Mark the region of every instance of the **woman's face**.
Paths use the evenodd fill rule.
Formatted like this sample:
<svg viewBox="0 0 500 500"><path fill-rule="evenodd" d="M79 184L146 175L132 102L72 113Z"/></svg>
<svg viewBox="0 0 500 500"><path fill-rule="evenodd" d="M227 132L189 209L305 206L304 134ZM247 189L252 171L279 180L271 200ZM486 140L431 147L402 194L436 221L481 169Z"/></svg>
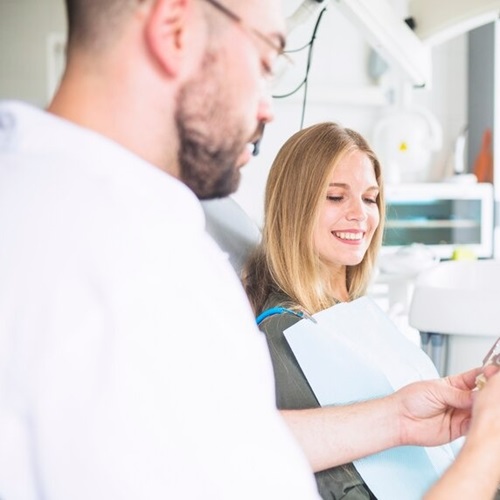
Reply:
<svg viewBox="0 0 500 500"><path fill-rule="evenodd" d="M314 246L322 262L328 266L336 269L340 267L357 265L361 262L369 246L380 220L379 208L376 203L379 191L372 162L364 152L354 151L346 156L337 166L331 174L326 196L323 202L318 222L314 232Z"/></svg>

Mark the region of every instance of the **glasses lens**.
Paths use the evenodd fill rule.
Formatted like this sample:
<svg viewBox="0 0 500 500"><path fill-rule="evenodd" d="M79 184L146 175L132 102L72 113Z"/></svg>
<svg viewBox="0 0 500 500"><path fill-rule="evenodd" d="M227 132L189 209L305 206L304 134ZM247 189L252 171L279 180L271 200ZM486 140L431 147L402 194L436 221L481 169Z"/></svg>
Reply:
<svg viewBox="0 0 500 500"><path fill-rule="evenodd" d="M279 88L281 83L285 80L290 71L294 67L293 61L288 55L284 54L278 54L273 63L272 72L272 76L268 83L270 89L274 91L275 89Z"/></svg>
<svg viewBox="0 0 500 500"><path fill-rule="evenodd" d="M282 53L277 56L274 66L275 75L281 75L285 74L288 70L290 70L293 65L293 61L288 54Z"/></svg>

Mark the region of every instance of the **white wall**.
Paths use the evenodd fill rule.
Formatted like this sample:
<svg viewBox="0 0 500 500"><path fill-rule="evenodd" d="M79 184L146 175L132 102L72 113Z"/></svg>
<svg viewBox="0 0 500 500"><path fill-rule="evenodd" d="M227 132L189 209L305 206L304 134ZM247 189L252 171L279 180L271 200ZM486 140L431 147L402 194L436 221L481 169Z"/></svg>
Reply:
<svg viewBox="0 0 500 500"><path fill-rule="evenodd" d="M356 129L363 133L369 133L373 125L378 111L377 106L372 104L370 97L374 89L365 69L369 52L369 48L360 35L330 3L317 31L309 80L308 96L304 126L320 121L327 120L336 121ZM262 221L263 194L267 173L277 150L289 136L300 129L304 88L295 95L285 99L274 99L275 121L267 126L260 155L252 160L243 170L242 184L234 197L258 224ZM296 60L290 76L276 89L283 93L292 90L305 74L305 50L300 57L294 56ZM316 15L305 25L297 29L290 34L287 46L289 50L302 46L310 40L316 19ZM288 8L287 15L291 14L300 1L287 0L286 4Z"/></svg>
<svg viewBox="0 0 500 500"><path fill-rule="evenodd" d="M392 101L391 91L400 87L400 76L392 69L377 82L369 76L368 61L371 50L362 34L353 27L336 8L333 2L325 2L327 10L318 29L309 81L309 89L304 126L323 120L335 121L359 131L371 140L374 127ZM443 128L443 148L433 155L431 173L428 180L439 180L450 174L454 140L466 123L467 69L467 37L463 35L432 49L433 80L431 89L414 89L410 93L414 105L424 107L433 113ZM303 89L291 98L274 100L275 121L267 127L260 155L252 160L243 170L242 184L234 197L259 225L263 220L263 194L267 173L278 149L289 136L300 129ZM316 17L290 34L287 46L290 50L303 45L310 39ZM287 90L294 88L290 80L299 81L304 72L304 61L298 61L293 70L293 76L280 85L280 89ZM291 15L301 0L285 0L286 14Z"/></svg>
<svg viewBox="0 0 500 500"><path fill-rule="evenodd" d="M63 0L0 0L0 98L21 99L42 107L47 104L48 94L48 56L47 49L51 33L64 33L66 24Z"/></svg>
<svg viewBox="0 0 500 500"><path fill-rule="evenodd" d="M384 76L381 83L373 81L367 71L370 49L361 33L354 29L332 2L324 2L327 9L317 32L313 56L304 126L323 120L331 120L356 129L370 138L374 127L389 102L388 95L394 75ZM51 33L64 34L66 24L62 0L0 0L0 98L13 98L26 100L41 107L46 106L49 92L48 45ZM425 106L435 114L443 127L444 135L443 150L436 155L433 166L434 178L442 177L452 149L454 139L466 121L466 59L467 43L464 35L433 50L433 85L431 90L416 90L412 92L416 104ZM242 185L234 196L257 223L262 223L263 193L267 172L278 149L289 136L300 128L303 92L303 88L293 97L275 100L275 121L267 127L260 156L253 159L243 170ZM296 63L290 73L281 83L277 91L285 92L294 88L304 75L306 50L295 57ZM290 33L288 48L300 47L310 39L316 16ZM284 0L285 14L290 15L295 11L301 0Z"/></svg>

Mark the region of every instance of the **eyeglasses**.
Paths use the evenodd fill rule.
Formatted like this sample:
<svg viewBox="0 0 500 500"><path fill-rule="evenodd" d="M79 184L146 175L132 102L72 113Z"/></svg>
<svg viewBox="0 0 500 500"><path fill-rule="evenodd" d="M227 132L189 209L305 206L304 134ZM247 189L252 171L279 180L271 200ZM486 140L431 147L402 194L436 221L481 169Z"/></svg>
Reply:
<svg viewBox="0 0 500 500"><path fill-rule="evenodd" d="M245 31L251 34L270 48L277 54L271 64L266 64L265 69L268 77L272 79L279 73L283 73L283 70L279 71L280 67L288 66L293 63L292 59L284 52L284 42L278 43L269 36L263 33L259 30L249 25L238 15L216 0L205 0L217 10L236 23Z"/></svg>

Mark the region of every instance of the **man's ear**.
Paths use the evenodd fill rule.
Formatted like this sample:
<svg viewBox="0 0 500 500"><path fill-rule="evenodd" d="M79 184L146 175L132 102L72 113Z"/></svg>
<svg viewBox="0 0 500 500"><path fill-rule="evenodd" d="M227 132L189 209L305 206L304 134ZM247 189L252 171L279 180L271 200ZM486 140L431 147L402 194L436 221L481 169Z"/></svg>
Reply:
<svg viewBox="0 0 500 500"><path fill-rule="evenodd" d="M154 0L145 27L145 33L146 43L152 56L160 67L170 76L176 76L181 69L183 60L186 56L186 42L188 38L186 35L193 17L191 10L193 9L193 4L192 0Z"/></svg>

